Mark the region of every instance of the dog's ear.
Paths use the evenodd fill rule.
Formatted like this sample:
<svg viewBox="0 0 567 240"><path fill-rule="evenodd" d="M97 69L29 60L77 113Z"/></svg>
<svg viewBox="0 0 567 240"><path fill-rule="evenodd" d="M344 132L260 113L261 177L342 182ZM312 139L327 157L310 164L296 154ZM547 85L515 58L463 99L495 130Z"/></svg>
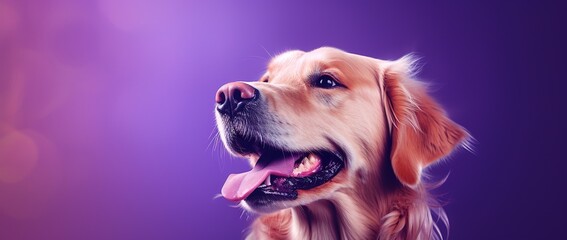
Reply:
<svg viewBox="0 0 567 240"><path fill-rule="evenodd" d="M443 109L427 94L425 86L412 78L414 73L415 60L413 56L409 55L395 61L384 62L383 67L383 102L390 127L392 145L390 154L392 166L395 174L402 183L409 186L414 186L420 182L422 169L435 162L447 155L457 146L462 143L469 137L467 131L449 119Z"/></svg>

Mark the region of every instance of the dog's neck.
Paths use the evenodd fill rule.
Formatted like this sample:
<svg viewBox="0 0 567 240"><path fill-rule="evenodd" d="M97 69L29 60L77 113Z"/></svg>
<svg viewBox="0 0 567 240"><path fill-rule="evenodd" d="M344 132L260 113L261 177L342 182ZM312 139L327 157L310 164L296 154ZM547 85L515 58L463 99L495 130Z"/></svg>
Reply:
<svg viewBox="0 0 567 240"><path fill-rule="evenodd" d="M290 231L290 239L323 239L377 239L382 225L383 219L391 210L391 206L397 204L390 202L392 199L387 199L387 195L374 192L375 196L364 195L370 191L349 191L348 189L336 192L333 198L326 200L322 200L300 207L296 207L291 210L292 223Z"/></svg>
<svg viewBox="0 0 567 240"><path fill-rule="evenodd" d="M339 193L331 200L323 200L312 203L306 206L298 207L293 209L292 217L300 218L307 220L308 224L300 224L292 225L291 234L299 234L291 237L293 239L300 239L306 235L310 239L365 239L373 235L379 227L378 222L375 216L380 215L375 209L369 209L368 206L363 206L351 196L346 193Z"/></svg>
<svg viewBox="0 0 567 240"><path fill-rule="evenodd" d="M290 234L291 239L306 239L305 236L309 239L322 239L326 236L326 239L338 239L341 231L340 228L341 226L340 221L337 217L336 208L334 204L327 200L321 200L305 206L296 207L291 210L291 217L292 219L290 229Z"/></svg>

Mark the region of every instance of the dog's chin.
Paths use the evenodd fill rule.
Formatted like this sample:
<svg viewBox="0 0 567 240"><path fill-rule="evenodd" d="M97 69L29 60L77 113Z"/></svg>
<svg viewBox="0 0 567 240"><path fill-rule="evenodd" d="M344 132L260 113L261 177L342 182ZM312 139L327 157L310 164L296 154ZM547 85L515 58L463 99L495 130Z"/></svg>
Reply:
<svg viewBox="0 0 567 240"><path fill-rule="evenodd" d="M256 205L251 205L245 200L240 203L241 207L249 212L261 214L267 214L275 212L281 210L298 206L302 205L297 201L295 200L286 201L282 201L272 202L271 204L258 206Z"/></svg>
<svg viewBox="0 0 567 240"><path fill-rule="evenodd" d="M332 193L333 185L332 179L340 172L344 169L345 161L345 154L338 146L334 149L315 148L310 150L296 150L284 147L275 147L267 142L247 141L230 141L233 142L238 142L238 146L232 150L242 156L248 156L257 165L261 164L269 166L275 162L285 158L293 167L292 173L288 175L270 174L265 179L261 179L262 183L250 192L240 203L242 207L251 212L264 213L268 213L301 205L305 205L325 197ZM245 149L250 151L241 151Z"/></svg>

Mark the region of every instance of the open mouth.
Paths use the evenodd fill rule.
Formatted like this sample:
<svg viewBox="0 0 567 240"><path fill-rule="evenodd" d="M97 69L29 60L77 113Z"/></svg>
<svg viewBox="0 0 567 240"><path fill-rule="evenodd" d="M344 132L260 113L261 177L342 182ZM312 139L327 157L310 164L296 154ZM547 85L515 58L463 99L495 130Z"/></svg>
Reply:
<svg viewBox="0 0 567 240"><path fill-rule="evenodd" d="M323 184L331 180L342 168L344 164L343 154L339 152L326 150L317 150L306 152L291 152L273 148L269 148L264 150L253 169L247 172L236 174L231 174L227 179L223 187L221 192L224 197L229 200L236 201L245 200L247 204L253 207L264 206L276 201L295 200L298 196L298 190L306 190L314 188Z"/></svg>

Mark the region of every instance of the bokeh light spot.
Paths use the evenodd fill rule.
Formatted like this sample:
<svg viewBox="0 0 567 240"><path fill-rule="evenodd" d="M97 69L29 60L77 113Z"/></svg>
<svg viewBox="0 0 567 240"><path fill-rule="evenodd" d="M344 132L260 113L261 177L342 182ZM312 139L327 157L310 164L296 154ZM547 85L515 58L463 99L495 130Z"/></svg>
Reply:
<svg viewBox="0 0 567 240"><path fill-rule="evenodd" d="M37 147L32 138L21 132L13 130L4 135L0 135L0 182L11 183L18 182L26 178L33 170L37 166L38 152Z"/></svg>
<svg viewBox="0 0 567 240"><path fill-rule="evenodd" d="M0 180L0 210L0 216L4 216L12 218L21 219L35 218L40 216L52 206L53 200L57 195L61 182L62 170L59 155L53 142L38 132L33 130L26 130L16 131L14 130L0 139L0 150L4 150L8 147L12 148L14 152L35 152L35 158L27 157L27 160L23 161L24 157L14 158L8 158L13 160L10 164L14 165L14 160L19 160L19 167L12 167L6 168L7 164L1 165L6 156L0 155L0 169L11 170L8 176L11 178L6 178L5 171L0 172L0 176L4 176L2 180L8 179L10 182ZM26 167L22 167L22 162L27 163ZM6 145L4 140L11 144ZM21 179L16 182L16 178Z"/></svg>

